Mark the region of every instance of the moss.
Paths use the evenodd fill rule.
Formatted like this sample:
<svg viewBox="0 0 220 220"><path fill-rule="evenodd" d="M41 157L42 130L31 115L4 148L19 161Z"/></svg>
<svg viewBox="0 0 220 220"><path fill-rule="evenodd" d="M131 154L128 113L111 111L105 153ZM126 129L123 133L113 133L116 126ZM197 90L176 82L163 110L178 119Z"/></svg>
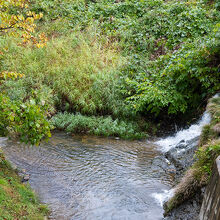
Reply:
<svg viewBox="0 0 220 220"><path fill-rule="evenodd" d="M201 146L207 143L209 139L210 140L215 139L217 137L217 133L216 132L211 125L210 123L209 125L205 125L203 128L200 138L199 145Z"/></svg>
<svg viewBox="0 0 220 220"><path fill-rule="evenodd" d="M209 104L208 102L207 108L208 112L210 112L212 116L212 123L210 124L218 124L216 123L220 122L220 97L218 96L216 97L215 97L209 100Z"/></svg>
<svg viewBox="0 0 220 220"><path fill-rule="evenodd" d="M198 173L197 178L201 179L203 175L211 175L211 170L213 165L213 161L215 161L215 160L220 153L220 141L219 137L220 133L220 97L215 97L211 99L210 99L208 104L207 107L207 111L211 114L212 118L211 122L210 124L203 127L202 136L201 134L200 141L200 146L196 154L196 156L197 160L193 166L198 170Z"/></svg>
<svg viewBox="0 0 220 220"><path fill-rule="evenodd" d="M213 165L213 163L220 153L220 139L216 140L213 140L211 141L207 144L200 147L196 153L196 156L197 160L194 164L193 167L198 171L197 174L197 179L202 179L203 176L206 175L210 176Z"/></svg>
<svg viewBox="0 0 220 220"><path fill-rule="evenodd" d="M20 178L16 172L12 168L1 152L0 153L0 215L1 219L5 219L9 220L16 219L22 220L23 219L43 220L48 213L48 208L44 205L40 204L34 193L30 188L29 185L22 184Z"/></svg>

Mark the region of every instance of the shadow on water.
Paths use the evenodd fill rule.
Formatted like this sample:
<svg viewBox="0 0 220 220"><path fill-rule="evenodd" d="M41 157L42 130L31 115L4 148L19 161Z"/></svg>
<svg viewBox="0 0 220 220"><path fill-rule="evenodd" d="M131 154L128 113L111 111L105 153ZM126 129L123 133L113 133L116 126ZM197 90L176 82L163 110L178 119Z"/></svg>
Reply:
<svg viewBox="0 0 220 220"><path fill-rule="evenodd" d="M40 197L41 201L48 204L52 211L50 219L68 220L72 219L82 220L86 219L91 220L105 219L158 220L163 218L163 210L160 203L155 199L153 195L169 189L172 183L172 176L160 168L160 164L154 163L154 159L160 157L161 155L156 146L151 143L136 141L128 141L105 138L85 136L70 136L64 133L59 132L54 134L49 143L43 143L38 147L30 147L16 142L8 141L7 145L4 149L7 158L19 168L24 169L30 176L30 184Z"/></svg>

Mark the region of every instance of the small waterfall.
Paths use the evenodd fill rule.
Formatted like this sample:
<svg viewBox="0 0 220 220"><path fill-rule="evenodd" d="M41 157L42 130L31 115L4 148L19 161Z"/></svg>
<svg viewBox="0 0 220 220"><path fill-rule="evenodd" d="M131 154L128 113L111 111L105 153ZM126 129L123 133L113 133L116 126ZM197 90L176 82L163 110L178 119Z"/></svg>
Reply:
<svg viewBox="0 0 220 220"><path fill-rule="evenodd" d="M189 128L181 130L177 132L172 136L169 136L165 138L163 138L155 142L155 144L159 146L159 148L164 154L173 148L177 147L180 142L185 144L189 141L194 139L195 138L200 136L203 126L210 123L211 119L211 117L209 113L205 111L200 120L199 120L194 124L189 127ZM169 189L171 190L163 190L162 192L158 193L153 193L152 196L157 201L158 205L159 203L162 207L164 203L172 197L174 193L174 189Z"/></svg>
<svg viewBox="0 0 220 220"><path fill-rule="evenodd" d="M174 193L174 189L169 189L171 190L163 190L163 192L161 193L153 193L152 196L162 208L164 203L164 202L169 200L173 195Z"/></svg>
<svg viewBox="0 0 220 220"><path fill-rule="evenodd" d="M187 129L185 129L178 131L175 135L166 137L167 138L160 139L160 140L155 142L156 145L160 146L160 150L163 152L166 152L175 147L179 143L182 141L186 142L191 140L197 137L201 134L202 128L205 125L210 123L211 119L211 117L209 113L205 111L201 119L196 123L192 125Z"/></svg>

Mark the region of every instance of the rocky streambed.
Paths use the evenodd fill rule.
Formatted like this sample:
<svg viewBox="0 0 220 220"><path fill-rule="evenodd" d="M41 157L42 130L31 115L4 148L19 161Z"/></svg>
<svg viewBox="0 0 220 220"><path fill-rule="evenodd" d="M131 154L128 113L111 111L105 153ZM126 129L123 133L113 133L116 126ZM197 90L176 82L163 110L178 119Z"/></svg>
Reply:
<svg viewBox="0 0 220 220"><path fill-rule="evenodd" d="M199 137L203 126L210 123L211 117L206 111L199 122L191 126L187 129L179 131L178 133L171 137L158 141L159 145L163 146L164 150L164 155L166 159L170 161L171 164L173 164L175 172L174 184L173 188L178 183L185 173L186 170L193 164L195 160L194 156L199 142ZM197 190L196 194L176 208L173 209L164 220L198 220L200 210L202 203L205 188ZM178 142L178 138L180 140L178 144L175 143Z"/></svg>

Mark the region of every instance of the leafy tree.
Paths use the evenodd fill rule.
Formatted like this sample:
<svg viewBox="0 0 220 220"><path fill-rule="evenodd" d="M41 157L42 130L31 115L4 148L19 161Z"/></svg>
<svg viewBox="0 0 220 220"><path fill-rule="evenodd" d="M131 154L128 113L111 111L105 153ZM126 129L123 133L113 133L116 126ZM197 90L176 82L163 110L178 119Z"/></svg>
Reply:
<svg viewBox="0 0 220 220"><path fill-rule="evenodd" d="M4 91L1 91L0 96L0 135L7 135L9 134L20 138L21 141L28 142L32 144L38 144L42 138L51 136L50 131L50 127L49 123L46 118L45 107L41 107L40 105L37 105L33 99L27 100L24 104L20 101L14 101L12 100L4 94ZM42 18L43 14L37 14L29 10L28 0L0 0L0 36L8 35L14 37L20 37L22 40L21 46L25 46L29 44L32 44L39 48L45 46L47 41L45 34L43 33L38 36L34 36L35 28L36 28L35 21ZM14 80L24 77L23 74L11 71L2 71L0 74L0 84L2 84L7 80ZM0 51L0 59L3 54L7 51L7 49L4 51Z"/></svg>
<svg viewBox="0 0 220 220"><path fill-rule="evenodd" d="M38 14L29 10L28 0L0 0L0 33L3 33L8 34L12 36L20 36L23 40L23 44L26 44L30 42L34 43L37 47L44 47L46 44L47 39L46 38L44 33L41 34L37 37L34 36L34 34L36 26L35 21L40 19L44 16L43 15L42 13Z"/></svg>
<svg viewBox="0 0 220 220"><path fill-rule="evenodd" d="M25 45L29 43L31 43L35 44L38 48L43 47L46 45L47 39L44 33L42 33L37 37L34 36L34 34L36 26L35 21L42 18L43 14L42 13L38 14L29 10L28 0L0 0L0 36L5 35L3 34L9 35L15 37L21 37L23 40L22 44ZM0 79L6 79L10 78L15 79L15 78L23 76L24 75L14 72L9 72L5 71L1 73L0 74ZM0 56L3 55L4 51L0 51Z"/></svg>

